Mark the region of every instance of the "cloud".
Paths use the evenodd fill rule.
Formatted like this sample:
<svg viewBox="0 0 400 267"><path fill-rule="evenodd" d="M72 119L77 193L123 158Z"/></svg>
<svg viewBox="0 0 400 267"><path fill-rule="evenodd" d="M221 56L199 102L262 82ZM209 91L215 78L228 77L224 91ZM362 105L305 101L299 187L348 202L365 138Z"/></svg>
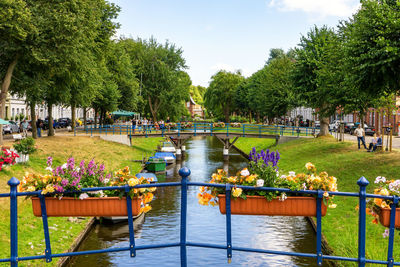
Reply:
<svg viewBox="0 0 400 267"><path fill-rule="evenodd" d="M252 71L245 69L241 68L237 68L231 65L224 63L218 63L214 65L210 68L210 69L216 72L220 70L223 70L231 72L235 72L239 70L242 74L243 76L247 77L251 75L252 73Z"/></svg>
<svg viewBox="0 0 400 267"><path fill-rule="evenodd" d="M276 8L281 11L301 11L309 14L316 15L322 18L330 16L343 17L348 17L352 15L360 6L359 0L269 0L268 6Z"/></svg>

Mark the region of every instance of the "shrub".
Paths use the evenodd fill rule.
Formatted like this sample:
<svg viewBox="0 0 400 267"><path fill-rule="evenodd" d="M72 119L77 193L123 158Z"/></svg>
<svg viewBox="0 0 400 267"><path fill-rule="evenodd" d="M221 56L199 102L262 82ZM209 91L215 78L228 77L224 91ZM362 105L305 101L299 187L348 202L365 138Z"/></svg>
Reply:
<svg viewBox="0 0 400 267"><path fill-rule="evenodd" d="M14 144L14 147L18 153L27 155L31 154L36 151L35 145L35 141L32 137L28 137L19 141L18 143Z"/></svg>

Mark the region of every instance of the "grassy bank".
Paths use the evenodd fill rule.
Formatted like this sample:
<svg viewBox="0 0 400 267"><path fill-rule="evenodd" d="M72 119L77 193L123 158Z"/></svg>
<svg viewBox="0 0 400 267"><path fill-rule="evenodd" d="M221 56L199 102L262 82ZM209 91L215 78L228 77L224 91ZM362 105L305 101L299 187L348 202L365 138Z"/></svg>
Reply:
<svg viewBox="0 0 400 267"><path fill-rule="evenodd" d="M83 159L88 160L94 158L97 162L101 162L105 164L107 170L115 170L127 166L131 168L132 172L136 172L140 171L141 167L140 163L131 161L141 159L143 155L149 154L153 152L159 142L160 138L136 139L132 140L132 147L105 141L98 138L56 136L58 137L42 138L37 140L38 151L30 156L30 161L26 164L20 164L9 167L0 171L0 192L9 192L7 182L12 175L21 180L25 172L32 172L43 173L46 166L46 161L48 156L52 156L54 164L60 164L65 162L68 157L73 156L78 162ZM31 201L20 198L18 208L19 256L39 255L44 254L45 244L41 218L34 217L32 213ZM52 253L60 253L69 249L75 239L85 226L89 219L82 220L63 218L49 218L50 237L52 242ZM9 203L8 199L0 199L1 204L0 211L0 258L6 258L10 257L9 240ZM19 266L40 266L45 265L42 261L32 261L30 262L21 262ZM59 259L54 259L52 264L45 264L48 266L55 266Z"/></svg>
<svg viewBox="0 0 400 267"><path fill-rule="evenodd" d="M362 176L366 177L371 183L367 188L368 192L372 192L374 187L374 181L377 176L384 176L390 179L399 179L400 157L400 152L384 153L367 153L363 150L358 150L355 143L348 142L338 143L332 138L320 138L316 139L300 139L281 144L271 149L278 150L281 154L281 159L279 164L281 171L286 172L290 171L303 172L305 163L310 162L314 163L319 171L325 171L338 178L338 191L358 192L359 188L356 182ZM356 209L358 198L344 197L335 197L335 201L338 205L336 209L328 209L327 216L323 218L322 230L329 244L338 256L357 257L358 231L358 213ZM372 224L372 216L367 216L366 254L368 259L386 260L388 239L381 236L385 228L379 225ZM241 139L235 144L247 154L254 145L258 150L271 147L270 141L262 139ZM400 251L395 249L393 257L398 260L400 256ZM339 266L354 266L348 262L339 262ZM400 244L396 234L395 243L395 248Z"/></svg>

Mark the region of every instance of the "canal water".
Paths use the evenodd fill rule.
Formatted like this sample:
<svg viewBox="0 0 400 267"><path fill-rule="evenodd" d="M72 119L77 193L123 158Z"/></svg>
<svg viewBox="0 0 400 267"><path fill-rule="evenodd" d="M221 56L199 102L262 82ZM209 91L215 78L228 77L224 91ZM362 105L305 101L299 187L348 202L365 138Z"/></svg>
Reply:
<svg viewBox="0 0 400 267"><path fill-rule="evenodd" d="M281 217L232 215L232 243L236 246L294 252L315 253L316 238L313 230L304 217ZM180 187L157 188L156 198L152 203L152 209L143 220L135 222L135 241L137 245L179 242L180 224ZM188 167L191 171L190 181L203 182L209 181L211 174L220 168L227 170L233 175L248 164L240 154L230 151L229 162L224 162L222 152L222 145L215 137L196 137L186 142L186 158L182 163L171 166L168 170L165 182L180 181L178 170L183 166ZM315 259L233 251L233 256L231 264L227 263L226 250L188 247L188 266L290 266L316 266ZM224 245L226 241L225 224L225 216L220 214L218 207L206 206L200 206L197 199L198 187L189 187L188 194L187 240L193 242L210 243ZM75 257L69 266L79 267L110 266L180 266L180 247L147 250L139 250L135 258L129 258L129 251L104 254L86 255ZM92 250L110 248L125 247L129 245L129 232L127 222L113 225L96 225L78 250Z"/></svg>

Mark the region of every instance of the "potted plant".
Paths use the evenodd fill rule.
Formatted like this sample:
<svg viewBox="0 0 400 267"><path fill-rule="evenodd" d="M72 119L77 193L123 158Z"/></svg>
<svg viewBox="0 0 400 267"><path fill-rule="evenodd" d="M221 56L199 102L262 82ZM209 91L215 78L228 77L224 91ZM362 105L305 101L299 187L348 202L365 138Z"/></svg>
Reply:
<svg viewBox="0 0 400 267"><path fill-rule="evenodd" d="M143 184L150 184L146 178L139 179L130 173L129 166L115 172L106 173L104 164L96 164L94 159L87 163L83 160L76 167L74 158L69 158L65 164L55 167L52 166L52 159L50 156L47 161L47 169L48 173L44 175L31 173L26 175L19 186L19 191L27 191L29 192L41 190L41 194L45 195L46 207L47 216L60 217L69 217L84 216L88 217L101 216L127 216L127 207L126 194L124 190L105 190L85 192L80 192L82 188L94 187L123 186L127 185L132 186ZM155 188L132 188L128 193L132 200L132 209L133 215L137 215L143 212L148 212L152 207L148 204L152 201ZM41 216L41 210L40 199L37 197L32 197L33 212L35 216Z"/></svg>
<svg viewBox="0 0 400 267"><path fill-rule="evenodd" d="M280 175L278 171L278 162L281 155L277 152L262 151L257 154L254 148L250 154L250 160L249 169L245 168L235 176L228 176L225 171L219 170L213 174L210 183L215 183L224 184L228 183L233 185L232 191L231 214L255 215L286 216L316 216L316 206L317 204L315 196L298 196L294 193L285 193L274 191L247 190L237 187L237 185L260 187L286 188L292 191L307 190L316 190L320 189L325 191L323 198L322 209L322 217L326 214L328 204L332 208L336 207L327 191L337 191L336 178L328 175L325 171L318 174L314 165L310 163L306 164L307 173L296 174L290 171L288 175ZM225 204L225 188L205 187L201 187L198 195L200 204L206 205L210 204L215 206L218 202L221 213L226 213Z"/></svg>
<svg viewBox="0 0 400 267"><path fill-rule="evenodd" d="M29 155L35 152L36 150L35 145L35 141L32 137L29 137L22 139L15 144L13 145L15 150L19 153L20 157L17 159L17 163L24 163L28 161L29 159Z"/></svg>
<svg viewBox="0 0 400 267"><path fill-rule="evenodd" d="M390 206L393 202L392 200L377 198L372 199L374 200L368 201L367 206L367 214L374 216L373 223L378 224L378 220L384 227L390 227L390 212L391 210ZM378 187L374 190L374 194L386 196L400 196L400 180L389 180L382 176L377 176L374 182ZM396 208L395 225L396 228L400 228L400 218L399 214L400 212L400 208Z"/></svg>

